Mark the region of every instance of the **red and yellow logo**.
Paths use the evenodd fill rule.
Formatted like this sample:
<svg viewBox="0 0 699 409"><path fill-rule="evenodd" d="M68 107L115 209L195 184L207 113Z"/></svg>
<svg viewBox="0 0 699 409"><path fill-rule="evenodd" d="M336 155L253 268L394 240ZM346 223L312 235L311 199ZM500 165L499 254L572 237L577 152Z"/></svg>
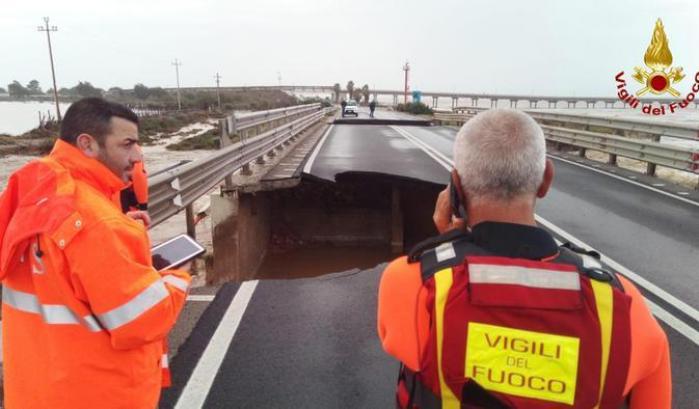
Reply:
<svg viewBox="0 0 699 409"><path fill-rule="evenodd" d="M652 106L652 104L640 104L638 97L642 97L648 93L659 95L669 94L677 99L682 95L673 86L685 78L682 67L672 67L673 58L662 21L657 19L650 43L644 56L644 63L647 68L635 67L632 77L639 83L643 85L635 94L631 94L626 88L626 82L623 78L624 70L617 74L615 78L617 85L619 99L628 104L633 108L637 108L641 105L642 112L651 115L662 115L675 112L679 109L685 108L694 100L699 89L699 71L695 76L691 92L686 95L684 99L658 106Z"/></svg>

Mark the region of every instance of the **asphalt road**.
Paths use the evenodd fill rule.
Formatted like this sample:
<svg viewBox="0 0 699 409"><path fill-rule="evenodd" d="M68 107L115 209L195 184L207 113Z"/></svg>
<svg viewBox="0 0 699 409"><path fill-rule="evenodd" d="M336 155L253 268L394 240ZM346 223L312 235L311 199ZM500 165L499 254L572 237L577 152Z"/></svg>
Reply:
<svg viewBox="0 0 699 409"><path fill-rule="evenodd" d="M173 407L180 398L180 406L198 399L205 408L391 408L397 363L382 352L375 330L377 281L382 265L372 269L298 280L272 280L224 285L172 362L175 386L164 395L160 407ZM673 299L657 295L657 291L642 290L660 309L696 332L699 326L692 316L692 308L699 307L696 276L699 257L699 207L651 191L578 166L556 160L557 175L549 196L538 206L538 215L583 241L599 249L611 259L671 294L690 308L683 310ZM325 140L310 167L310 173L317 177L333 180L336 173L348 171L383 172L439 183L446 181L454 129L440 128L335 125ZM677 332L683 327L675 322L672 327L662 323L672 344L674 408L697 408L699 389L695 386L699 377L699 347L691 332ZM229 329L229 343L219 335ZM189 379L192 371L199 371L196 378Z"/></svg>

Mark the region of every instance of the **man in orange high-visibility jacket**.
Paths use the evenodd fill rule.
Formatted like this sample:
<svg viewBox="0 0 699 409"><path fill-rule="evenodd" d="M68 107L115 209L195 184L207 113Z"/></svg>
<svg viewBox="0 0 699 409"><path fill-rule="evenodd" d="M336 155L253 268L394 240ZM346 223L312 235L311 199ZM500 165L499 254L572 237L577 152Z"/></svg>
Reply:
<svg viewBox="0 0 699 409"><path fill-rule="evenodd" d="M5 407L10 409L155 408L160 395L163 341L184 305L190 278L185 269L157 272L152 266L149 240L144 225L124 215L111 199L125 186L135 163L142 159L138 145L138 117L124 106L89 97L72 104L62 121L60 138L48 156L31 162L14 173L0 199L0 275L3 287L2 304L4 389Z"/></svg>
<svg viewBox="0 0 699 409"><path fill-rule="evenodd" d="M522 409L581 408L618 409L625 400L631 409L671 409L671 376L668 341L637 288L623 277L603 270L593 255L572 246L558 246L551 234L535 225L534 203L545 196L553 180L553 163L546 159L544 133L531 117L514 110L489 110L469 120L456 136L453 149L454 167L450 187L439 195L434 214L435 225L442 235L419 244L408 257L400 257L389 264L381 277L378 298L378 332L384 350L402 363L396 395L396 407L415 409L444 408L517 408Z"/></svg>

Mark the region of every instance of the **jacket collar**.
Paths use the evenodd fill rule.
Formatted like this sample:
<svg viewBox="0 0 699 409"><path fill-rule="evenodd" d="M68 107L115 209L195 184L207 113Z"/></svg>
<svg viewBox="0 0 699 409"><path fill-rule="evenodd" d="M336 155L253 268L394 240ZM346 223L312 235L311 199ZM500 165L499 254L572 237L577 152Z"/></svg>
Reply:
<svg viewBox="0 0 699 409"><path fill-rule="evenodd" d="M481 222L472 228L472 232L473 242L480 247L492 252L500 256L538 260L548 258L554 256L558 253L558 247L553 237L546 231L540 228L533 226L518 224L498 222Z"/></svg>
<svg viewBox="0 0 699 409"><path fill-rule="evenodd" d="M98 160L88 157L78 149L72 145L58 138L49 156L51 159L55 160L68 170L73 178L85 182L110 198L117 192L125 188L126 184L110 170Z"/></svg>

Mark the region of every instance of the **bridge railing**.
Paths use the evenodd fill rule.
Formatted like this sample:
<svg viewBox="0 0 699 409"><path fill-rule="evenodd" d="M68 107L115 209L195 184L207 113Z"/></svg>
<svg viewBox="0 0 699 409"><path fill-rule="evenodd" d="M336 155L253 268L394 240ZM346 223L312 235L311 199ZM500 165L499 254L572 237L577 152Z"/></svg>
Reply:
<svg viewBox="0 0 699 409"><path fill-rule="evenodd" d="M699 140L699 128L695 126L658 122L651 122L638 119L629 119L613 118L553 112L546 112L539 110L522 110L538 121L551 125L556 125L564 127L570 127L567 125L573 125L585 127L589 130L595 130L593 128L602 128L621 135L628 135L632 133L636 133L653 138L658 142L661 136L665 136L689 140ZM456 107L453 112L460 113L467 113L471 114L489 109L481 107Z"/></svg>
<svg viewBox="0 0 699 409"><path fill-rule="evenodd" d="M191 204L216 186L227 177L250 162L278 148L296 138L296 136L326 116L327 109L321 109L320 104L307 105L255 113L245 117L257 118L242 124L257 123L249 127L262 125L266 122L258 122L262 118L267 118L268 122L279 120L279 115L300 115L299 117L249 138L242 138L238 141L222 148L208 157L189 162L157 174L149 179L149 211L153 227L187 207L188 231L193 230Z"/></svg>
<svg viewBox="0 0 699 409"><path fill-rule="evenodd" d="M601 132L596 132L565 126L568 123L564 122L564 126L553 126L541 124L548 142L573 146L579 148L582 157L588 149L609 154L609 164L616 164L617 156L633 159L647 163L646 174L654 175L658 165L692 173L699 174L699 150L689 149L647 140L632 138ZM443 124L460 126L475 114L449 114L435 113L434 118L435 122ZM656 125L649 125L648 129L641 128L639 122L633 125L639 127L634 130L644 134L651 134L661 132ZM620 125L613 119L608 119L608 128L619 129L629 121L622 120ZM569 124L579 126L581 121L575 120ZM544 118L533 116L539 122L545 122ZM672 129L694 129L677 126Z"/></svg>

